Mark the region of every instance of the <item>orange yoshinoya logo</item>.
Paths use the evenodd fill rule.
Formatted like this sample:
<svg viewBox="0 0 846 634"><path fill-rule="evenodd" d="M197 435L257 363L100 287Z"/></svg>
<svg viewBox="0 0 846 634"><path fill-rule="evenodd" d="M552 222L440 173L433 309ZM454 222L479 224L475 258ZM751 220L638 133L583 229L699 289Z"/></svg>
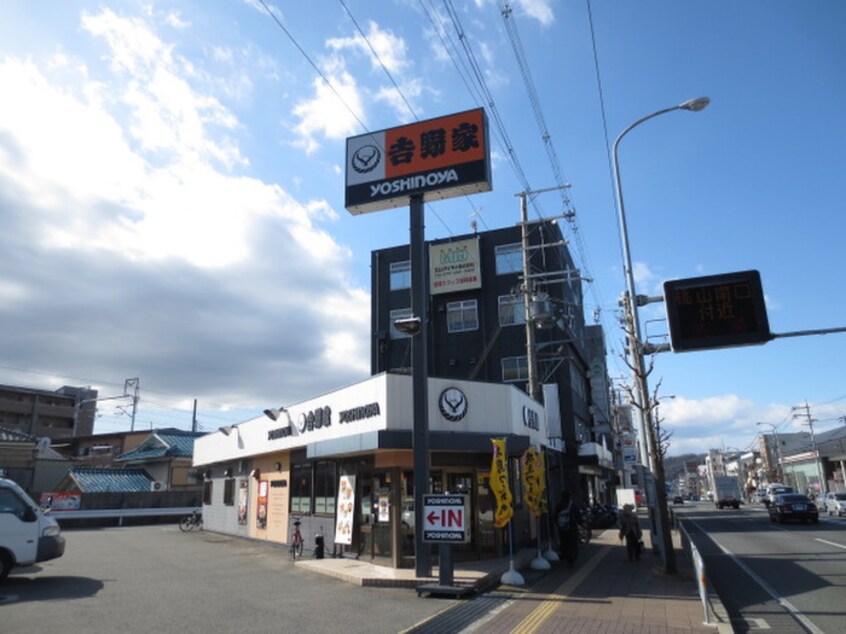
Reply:
<svg viewBox="0 0 846 634"><path fill-rule="evenodd" d="M347 207L352 213L388 208L414 194L426 192L430 198L445 198L470 192L490 190L486 121L484 110L478 109L347 139Z"/></svg>

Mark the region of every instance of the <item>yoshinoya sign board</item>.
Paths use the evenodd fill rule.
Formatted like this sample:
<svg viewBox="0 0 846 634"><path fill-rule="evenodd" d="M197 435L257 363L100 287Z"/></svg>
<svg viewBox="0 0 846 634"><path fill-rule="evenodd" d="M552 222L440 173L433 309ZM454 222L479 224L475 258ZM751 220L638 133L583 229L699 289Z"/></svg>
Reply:
<svg viewBox="0 0 846 634"><path fill-rule="evenodd" d="M423 494L423 541L427 543L465 543L469 541L467 495L463 494Z"/></svg>
<svg viewBox="0 0 846 634"><path fill-rule="evenodd" d="M355 215L406 205L412 195L422 195L425 200L435 200L491 190L489 146L485 111L481 108L353 137L347 139L345 206L349 212Z"/></svg>

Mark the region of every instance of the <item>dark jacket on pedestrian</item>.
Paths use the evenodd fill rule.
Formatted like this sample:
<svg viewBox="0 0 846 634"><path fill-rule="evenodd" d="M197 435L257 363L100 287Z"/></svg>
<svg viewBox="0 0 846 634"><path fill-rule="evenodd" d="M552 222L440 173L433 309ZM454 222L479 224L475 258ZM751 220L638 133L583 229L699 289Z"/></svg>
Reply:
<svg viewBox="0 0 846 634"><path fill-rule="evenodd" d="M621 541L625 538L628 561L639 560L641 552L640 542L642 537L642 531L639 525L638 517L634 511L634 507L629 504L625 504L620 515L620 526L619 537Z"/></svg>

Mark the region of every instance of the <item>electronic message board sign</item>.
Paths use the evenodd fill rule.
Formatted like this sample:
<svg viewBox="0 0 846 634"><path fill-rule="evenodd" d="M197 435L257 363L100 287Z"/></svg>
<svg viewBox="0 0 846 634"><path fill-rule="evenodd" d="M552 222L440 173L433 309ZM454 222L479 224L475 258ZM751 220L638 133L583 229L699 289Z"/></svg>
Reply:
<svg viewBox="0 0 846 634"><path fill-rule="evenodd" d="M769 326L759 272L754 270L733 273L668 281L663 286L672 348L674 352L722 348L766 343L773 338Z"/></svg>

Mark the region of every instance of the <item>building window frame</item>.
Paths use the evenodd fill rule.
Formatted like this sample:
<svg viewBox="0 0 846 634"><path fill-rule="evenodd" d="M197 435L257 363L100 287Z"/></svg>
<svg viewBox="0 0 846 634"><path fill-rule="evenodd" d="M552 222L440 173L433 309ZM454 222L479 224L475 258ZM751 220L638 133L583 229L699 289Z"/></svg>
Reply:
<svg viewBox="0 0 846 634"><path fill-rule="evenodd" d="M308 463L291 464L290 513L305 515L311 513L312 487L313 482L311 465Z"/></svg>
<svg viewBox="0 0 846 634"><path fill-rule="evenodd" d="M396 262L391 262L389 266L389 287L391 291L407 289L411 289L411 265L410 260Z"/></svg>
<svg viewBox="0 0 846 634"><path fill-rule="evenodd" d="M464 300L446 303L448 333L453 333L475 331L479 329L478 301L474 299L472 300Z"/></svg>
<svg viewBox="0 0 846 634"><path fill-rule="evenodd" d="M228 478L224 480L223 503L227 506L234 506L235 502L235 478Z"/></svg>
<svg viewBox="0 0 846 634"><path fill-rule="evenodd" d="M518 243L499 245L495 247L495 267L497 275L502 275L518 273L522 273L523 269L523 262L522 245Z"/></svg>
<svg viewBox="0 0 846 634"><path fill-rule="evenodd" d="M509 294L507 295L502 295L498 297L498 316L500 326L506 326L525 325L525 308L523 298L516 295Z"/></svg>
<svg viewBox="0 0 846 634"><path fill-rule="evenodd" d="M335 461L324 460L326 461L318 461L314 463L314 504L313 506L315 514L324 514L335 515L337 499L337 483L338 481Z"/></svg>
<svg viewBox="0 0 846 634"><path fill-rule="evenodd" d="M501 360L502 380L503 383L513 383L528 380L528 359L526 355L522 356L503 357Z"/></svg>

